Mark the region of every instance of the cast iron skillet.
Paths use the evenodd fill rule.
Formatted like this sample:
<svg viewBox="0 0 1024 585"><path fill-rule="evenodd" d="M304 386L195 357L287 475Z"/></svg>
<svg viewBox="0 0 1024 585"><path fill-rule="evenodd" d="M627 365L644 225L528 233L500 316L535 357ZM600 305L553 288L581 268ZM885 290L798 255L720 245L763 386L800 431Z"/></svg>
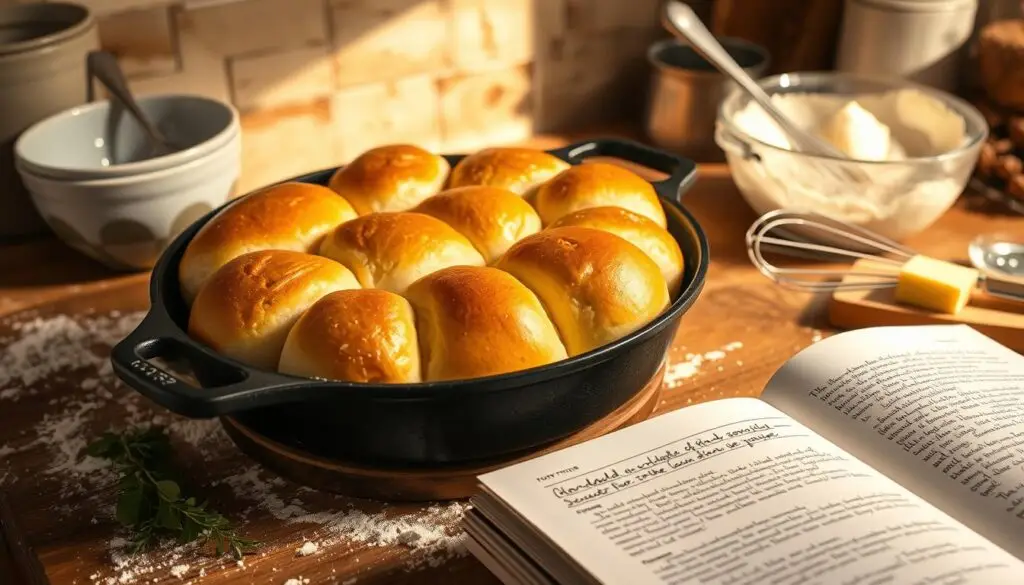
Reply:
<svg viewBox="0 0 1024 585"><path fill-rule="evenodd" d="M613 156L670 174L669 178L653 184L665 208L669 229L680 245L686 261L681 293L664 313L635 333L590 352L543 367L472 380L401 385L359 384L301 378L255 369L218 354L186 335L189 310L179 293L178 264L187 245L203 224L230 203L198 220L171 243L154 268L150 283L151 308L140 325L112 349L112 366L119 377L132 388L177 414L197 418L231 415L244 425L277 441L322 456L375 465L411 466L474 462L525 451L562 438L605 416L633 396L655 375L676 332L680 316L693 304L704 284L709 259L707 239L695 219L675 201L696 179L695 163L637 143L618 140L599 140L575 144L548 152L575 165L592 156ZM186 363L201 388L149 360ZM334 168L294 179L303 182L326 184ZM454 167L462 155L445 156Z"/></svg>

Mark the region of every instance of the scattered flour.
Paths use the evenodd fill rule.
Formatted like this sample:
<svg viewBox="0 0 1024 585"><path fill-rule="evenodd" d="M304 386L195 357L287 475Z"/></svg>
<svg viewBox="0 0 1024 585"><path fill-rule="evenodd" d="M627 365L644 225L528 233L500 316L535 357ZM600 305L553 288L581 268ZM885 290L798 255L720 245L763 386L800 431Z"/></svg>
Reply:
<svg viewBox="0 0 1024 585"><path fill-rule="evenodd" d="M171 436L179 439L194 447L201 448L212 443L217 443L225 446L230 445L230 439L223 430L222 425L215 419L179 419L166 426Z"/></svg>
<svg viewBox="0 0 1024 585"><path fill-rule="evenodd" d="M26 432L0 446L0 485L10 476L11 455L31 451L47 462L36 472L56 483L55 490L69 504L54 512L61 515L80 514L111 523L114 511L109 489L117 476L105 461L81 455L81 450L106 427L102 421L118 420L117 427L165 423L173 440L195 447L209 462L218 453L222 459L234 446L216 420L185 420L154 409L144 398L120 384L109 365L109 348L130 332L144 315L140 312L99 314L73 318L66 316L36 317L12 326L16 337L0 340L7 347L0 357L0 401L18 401L37 394L48 405L46 414L25 424ZM249 507L234 517L244 528L246 519L273 519L291 525L311 525L316 542L305 542L299 552L312 555L332 546L400 546L410 551L405 565L411 569L425 563L434 567L455 556L467 555L458 525L468 505L463 503L440 504L425 508L369 504L354 499L325 497L294 485L256 466L228 469L208 487L223 485ZM141 585L175 578L199 585L213 567L223 567L223 561L203 556L194 545L178 545L172 541L144 554L130 554L130 543L123 538L112 538L106 545L110 566L90 576L89 585ZM305 585L310 580L299 578L298 585Z"/></svg>
<svg viewBox="0 0 1024 585"><path fill-rule="evenodd" d="M402 545L408 548L428 553L431 565L452 557L465 555L464 535L458 526L469 504L458 502L433 505L421 511L405 514L393 513L386 507L377 513L368 513L349 504L342 510L309 512L297 498L286 502L279 492L287 483L279 477L270 475L259 466L254 466L224 480L237 496L253 501L256 506L268 512L276 519L291 524L309 524L315 526L321 537L318 543L307 542L303 547L315 545L314 551L344 542L380 546Z"/></svg>
<svg viewBox="0 0 1024 585"><path fill-rule="evenodd" d="M816 329L815 328L812 332L811 342L816 343L822 340L823 336L821 331Z"/></svg>
<svg viewBox="0 0 1024 585"><path fill-rule="evenodd" d="M16 322L11 327L19 336L8 342L0 359L0 400L16 400L25 392L26 388L56 373L70 371L81 368L92 367L101 372L110 368L107 350L131 331L141 319L142 313L121 314L115 312L82 319L61 315ZM92 351L96 345L105 346L103 351Z"/></svg>
<svg viewBox="0 0 1024 585"><path fill-rule="evenodd" d="M291 578L285 581L283 585L306 585L311 581L307 578L300 577L295 578Z"/></svg>
<svg viewBox="0 0 1024 585"><path fill-rule="evenodd" d="M296 550L296 555L304 557L309 556L314 554L318 551L319 547L317 543L310 541L306 541L300 548Z"/></svg>
<svg viewBox="0 0 1024 585"><path fill-rule="evenodd" d="M113 574L106 576L102 573L96 573L90 576L93 585L129 585L164 581L160 577L164 575L184 581L186 574L195 566L192 562L181 562L187 557L202 559L197 554L197 546L193 543L182 545L169 541L146 553L135 554L131 551L129 542L123 538L115 537L108 542L108 550ZM205 568L199 568L198 576L203 578L206 574Z"/></svg>
<svg viewBox="0 0 1024 585"><path fill-rule="evenodd" d="M112 471L107 461L82 455L82 451L93 438L106 429L96 425L101 413L112 408L127 411L123 426L161 424L163 416L155 416L137 393L124 390L110 367L109 349L131 331L143 317L143 312L111 313L73 318L61 315L18 322L11 325L18 337L2 340L6 345L0 361L0 400L16 400L25 395L48 391L51 384L58 392L47 402L52 408L29 430L24 439L0 446L0 464L6 455L42 448L48 452L48 465L40 473L62 479L61 496L69 497L93 491L83 477L95 482L110 479ZM216 420L197 420L178 419L169 425L171 436L198 448L229 447L230 441ZM81 392L67 392L67 386L59 386L64 379L80 387Z"/></svg>
<svg viewBox="0 0 1024 585"><path fill-rule="evenodd" d="M687 380L700 373L702 365L707 362L714 362L724 359L728 353L743 348L743 342L735 341L727 344L720 349L711 351L701 354L686 354L682 361L672 363L667 367L664 380L665 385L669 388L675 388L681 385ZM724 371L724 366L718 366L717 371ZM737 365L743 365L738 360Z"/></svg>
<svg viewBox="0 0 1024 585"><path fill-rule="evenodd" d="M5 348L0 357L0 400L16 401L42 392L51 408L18 439L0 447L0 465L4 456L27 451L45 450L47 466L37 471L42 475L54 477L61 481L60 494L66 498L94 492L95 483L110 478L111 470L108 462L80 454L89 441L105 428L95 428L94 422L99 412L110 404L113 395L109 390L118 384L109 363L109 348L132 330L142 318L143 312L124 313L113 312L73 318L63 314L13 322L10 326L15 336L1 340ZM68 391L68 383L78 385L82 391ZM138 396L132 393L131 399L138 400Z"/></svg>

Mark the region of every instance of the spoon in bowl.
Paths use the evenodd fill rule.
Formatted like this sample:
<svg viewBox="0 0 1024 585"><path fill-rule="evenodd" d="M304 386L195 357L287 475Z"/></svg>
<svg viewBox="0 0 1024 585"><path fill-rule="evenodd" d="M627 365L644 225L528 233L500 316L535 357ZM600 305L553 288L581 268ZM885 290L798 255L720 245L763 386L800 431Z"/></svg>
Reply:
<svg viewBox="0 0 1024 585"><path fill-rule="evenodd" d="M735 61L705 26L690 6L678 0L669 0L665 5L663 19L668 28L685 39L713 65L737 84L771 116L789 138L794 147L801 152L821 156L843 159L848 157L825 141L803 130L778 109L767 94Z"/></svg>
<svg viewBox="0 0 1024 585"><path fill-rule="evenodd" d="M139 106L129 88L115 56L107 51L91 51L87 57L87 70L90 77L99 80L117 102L128 111L142 129L149 142L150 148L149 158L156 157L172 153L181 149L165 136L147 117ZM91 91L93 86L90 82L90 102L92 98Z"/></svg>
<svg viewBox="0 0 1024 585"><path fill-rule="evenodd" d="M686 40L709 62L731 79L751 97L776 123L787 136L795 150L809 155L830 158L836 161L819 161L809 158L804 159L806 166L817 170L826 178L845 183L864 183L870 180L865 171L853 164L841 164L841 161L851 161L848 156L824 140L802 129L777 107L768 95L735 61L705 26L690 6L678 0L669 0L665 5L662 15L663 22L670 31Z"/></svg>

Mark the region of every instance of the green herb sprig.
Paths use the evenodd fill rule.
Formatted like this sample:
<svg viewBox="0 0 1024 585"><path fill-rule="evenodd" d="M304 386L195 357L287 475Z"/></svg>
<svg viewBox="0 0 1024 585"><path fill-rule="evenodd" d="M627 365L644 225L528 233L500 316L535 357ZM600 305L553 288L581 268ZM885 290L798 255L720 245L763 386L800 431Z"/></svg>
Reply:
<svg viewBox="0 0 1024 585"><path fill-rule="evenodd" d="M258 545L256 541L241 537L231 522L219 513L207 507L207 502L198 503L194 497L183 497L179 483L175 480L171 464L172 447L163 427L155 426L143 429L133 429L120 433L106 432L86 448L85 452L89 455L111 461L120 475L116 517L121 524L133 530L132 553L138 553L157 543L163 537L175 537L182 543L198 542L202 546L212 543L218 556L230 552L238 559Z"/></svg>

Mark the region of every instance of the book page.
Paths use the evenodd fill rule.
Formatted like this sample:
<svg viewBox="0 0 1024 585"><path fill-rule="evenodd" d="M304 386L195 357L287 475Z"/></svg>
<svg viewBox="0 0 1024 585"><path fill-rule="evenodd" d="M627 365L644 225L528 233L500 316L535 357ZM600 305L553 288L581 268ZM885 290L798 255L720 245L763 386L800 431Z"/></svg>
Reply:
<svg viewBox="0 0 1024 585"><path fill-rule="evenodd" d="M707 403L673 412L595 440L481 476L486 494L482 504L497 498L536 529L532 544L489 507L480 510L530 556L542 561L537 543L546 539L599 581L604 583L774 585L901 583L965 584L1010 582L1024 571L1024 564L916 496L769 405L753 399L741 398ZM552 571L561 583L569 579Z"/></svg>
<svg viewBox="0 0 1024 585"><path fill-rule="evenodd" d="M1024 428L1024 358L964 325L875 328L847 332L812 346L794 358L776 374L761 397L1020 558L1024 558Z"/></svg>

